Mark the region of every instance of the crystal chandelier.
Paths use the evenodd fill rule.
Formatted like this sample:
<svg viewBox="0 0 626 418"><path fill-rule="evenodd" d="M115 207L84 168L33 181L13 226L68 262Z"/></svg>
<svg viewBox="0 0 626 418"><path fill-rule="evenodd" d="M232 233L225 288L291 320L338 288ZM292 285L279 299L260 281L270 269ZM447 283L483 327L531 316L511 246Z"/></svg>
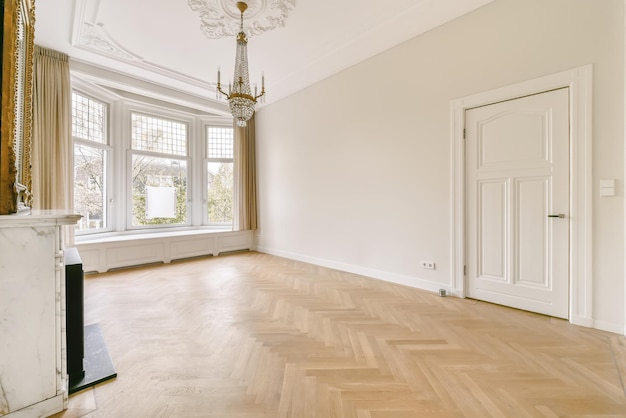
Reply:
<svg viewBox="0 0 626 418"><path fill-rule="evenodd" d="M242 2L237 2L236 4L241 13L241 18L240 31L237 36L236 56L234 74L234 81L232 85L229 82L228 93L224 92L221 87L219 67L217 75L217 96L224 95L228 101L231 113L236 120L239 127L245 127L248 121L252 116L255 110L257 99L261 99L265 96L264 79L262 75L261 93L257 95L257 88L255 87L253 96L250 86L247 57L247 37L243 29L243 17L244 13L248 7L246 3Z"/></svg>

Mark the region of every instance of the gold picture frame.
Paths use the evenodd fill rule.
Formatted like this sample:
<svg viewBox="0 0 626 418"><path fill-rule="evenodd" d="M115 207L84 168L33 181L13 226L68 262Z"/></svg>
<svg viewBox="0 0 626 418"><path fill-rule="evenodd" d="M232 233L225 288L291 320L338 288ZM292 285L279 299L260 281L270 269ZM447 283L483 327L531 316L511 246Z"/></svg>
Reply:
<svg viewBox="0 0 626 418"><path fill-rule="evenodd" d="M33 58L34 42L35 14L34 0L3 0L2 33L2 64L1 95L2 109L0 115L0 215L28 211L31 204L31 160Z"/></svg>

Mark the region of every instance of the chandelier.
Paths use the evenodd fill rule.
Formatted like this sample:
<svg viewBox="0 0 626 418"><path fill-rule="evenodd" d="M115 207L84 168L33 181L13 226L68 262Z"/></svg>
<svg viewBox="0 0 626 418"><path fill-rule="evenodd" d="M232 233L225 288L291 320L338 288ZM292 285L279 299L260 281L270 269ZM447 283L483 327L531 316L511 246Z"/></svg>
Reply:
<svg viewBox="0 0 626 418"><path fill-rule="evenodd" d="M234 75L234 82L228 86L228 93L224 92L221 87L219 67L217 75L217 92L218 99L222 94L228 100L231 113L233 117L237 122L237 126L244 127L247 125L247 121L252 117L258 99L263 100L265 94L264 81L264 76L262 76L261 91L257 96L257 87L255 86L253 95L250 86L247 57L247 37L243 29L243 17L244 13L248 7L246 3L242 2L237 2L237 7L241 13L241 18L240 31L237 36L236 53Z"/></svg>

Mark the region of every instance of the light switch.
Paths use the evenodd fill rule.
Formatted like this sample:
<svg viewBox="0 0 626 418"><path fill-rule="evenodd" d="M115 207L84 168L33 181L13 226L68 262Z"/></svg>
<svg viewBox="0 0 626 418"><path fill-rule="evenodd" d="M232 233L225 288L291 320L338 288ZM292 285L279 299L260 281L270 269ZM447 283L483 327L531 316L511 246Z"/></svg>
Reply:
<svg viewBox="0 0 626 418"><path fill-rule="evenodd" d="M600 180L600 196L615 196L615 180L613 179L603 179L605 180Z"/></svg>

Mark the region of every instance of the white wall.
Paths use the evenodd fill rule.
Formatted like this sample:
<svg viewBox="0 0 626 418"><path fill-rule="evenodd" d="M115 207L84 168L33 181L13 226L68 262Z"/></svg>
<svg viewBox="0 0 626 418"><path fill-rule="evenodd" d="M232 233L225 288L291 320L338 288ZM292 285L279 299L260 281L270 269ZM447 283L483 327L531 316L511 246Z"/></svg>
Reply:
<svg viewBox="0 0 626 418"><path fill-rule="evenodd" d="M622 0L497 0L487 6L414 39L259 111L257 118L257 136L260 227L257 240L259 250L434 290L450 283L450 135L449 104L453 99L593 63L594 72L593 145L594 200L593 205L593 284L594 318L599 329L624 330L624 206L623 197L624 155L624 71L624 6ZM620 187L617 197L598 197L599 179L616 178ZM431 260L437 263L436 271L422 270L418 261Z"/></svg>

